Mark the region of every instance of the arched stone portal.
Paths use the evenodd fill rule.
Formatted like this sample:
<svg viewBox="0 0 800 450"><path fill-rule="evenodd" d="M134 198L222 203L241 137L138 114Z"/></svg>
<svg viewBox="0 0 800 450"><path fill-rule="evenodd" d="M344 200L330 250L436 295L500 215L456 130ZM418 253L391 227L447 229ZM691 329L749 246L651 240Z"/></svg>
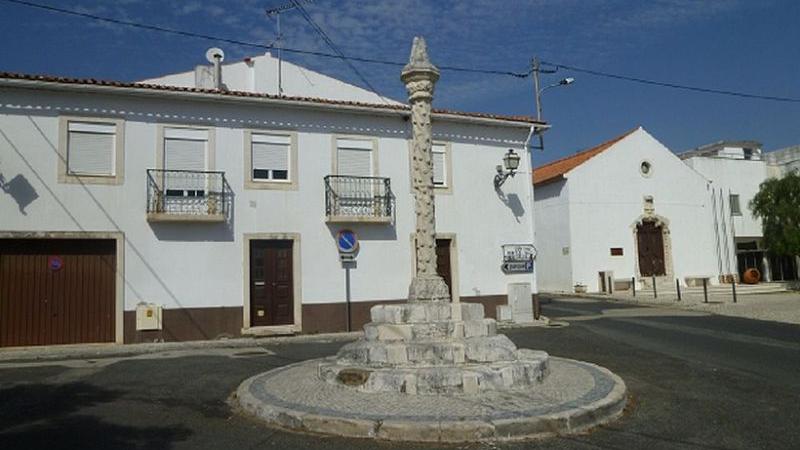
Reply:
<svg viewBox="0 0 800 450"><path fill-rule="evenodd" d="M639 217L632 225L635 255L635 273L641 278L648 280L653 276L668 279L673 278L673 265L669 222L666 218L653 214L646 214Z"/></svg>

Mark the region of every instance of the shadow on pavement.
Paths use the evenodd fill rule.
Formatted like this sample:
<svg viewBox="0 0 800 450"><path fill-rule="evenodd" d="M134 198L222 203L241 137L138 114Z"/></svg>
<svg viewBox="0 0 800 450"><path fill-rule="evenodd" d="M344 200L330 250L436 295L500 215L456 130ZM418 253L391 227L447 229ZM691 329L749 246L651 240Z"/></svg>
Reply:
<svg viewBox="0 0 800 450"><path fill-rule="evenodd" d="M120 392L100 388L87 383L78 382L61 385L43 384L26 384L0 389L0 448L48 448L52 449L73 448L170 448L174 442L186 440L192 433L189 429L182 427L135 427L109 423L100 418L89 415L73 413L81 409L104 403L111 402L120 397Z"/></svg>

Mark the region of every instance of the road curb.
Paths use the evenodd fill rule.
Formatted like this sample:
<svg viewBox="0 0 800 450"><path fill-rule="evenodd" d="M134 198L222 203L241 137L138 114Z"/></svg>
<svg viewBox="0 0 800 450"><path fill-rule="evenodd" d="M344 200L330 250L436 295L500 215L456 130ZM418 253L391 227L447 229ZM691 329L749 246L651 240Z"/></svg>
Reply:
<svg viewBox="0 0 800 450"><path fill-rule="evenodd" d="M57 346L9 348L0 349L0 363L12 363L54 361L81 359L95 359L134 356L180 350L195 350L229 348L249 348L267 345L278 345L295 343L314 342L327 343L353 340L364 334L358 331L349 333L333 333L287 336L258 337L200 341L123 344L96 344Z"/></svg>

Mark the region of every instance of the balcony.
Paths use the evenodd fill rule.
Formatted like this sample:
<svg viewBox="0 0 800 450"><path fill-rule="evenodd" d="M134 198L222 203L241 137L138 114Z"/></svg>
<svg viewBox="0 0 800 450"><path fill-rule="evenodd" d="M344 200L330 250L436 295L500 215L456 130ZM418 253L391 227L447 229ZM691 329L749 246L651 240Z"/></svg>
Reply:
<svg viewBox="0 0 800 450"><path fill-rule="evenodd" d="M152 222L226 222L230 208L228 204L231 192L225 178L224 172L147 169L147 221Z"/></svg>
<svg viewBox="0 0 800 450"><path fill-rule="evenodd" d="M325 189L325 203L327 222L336 223L372 223L387 224L393 222L394 197L391 190L389 178L328 175L324 177Z"/></svg>

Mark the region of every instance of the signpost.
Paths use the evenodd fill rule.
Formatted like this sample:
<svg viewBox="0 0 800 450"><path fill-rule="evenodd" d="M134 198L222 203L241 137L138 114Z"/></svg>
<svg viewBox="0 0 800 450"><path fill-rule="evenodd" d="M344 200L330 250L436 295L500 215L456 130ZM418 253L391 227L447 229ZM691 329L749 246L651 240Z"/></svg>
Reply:
<svg viewBox="0 0 800 450"><path fill-rule="evenodd" d="M504 273L508 274L517 273L533 273L533 262L536 255L536 248L531 244L507 244L502 246L503 254L503 261L501 267Z"/></svg>
<svg viewBox="0 0 800 450"><path fill-rule="evenodd" d="M342 264L345 269L346 275L345 279L346 299L347 331L351 332L351 312L350 308L351 300L350 271L355 261L359 246L359 242L355 232L348 229L344 229L337 232L336 242Z"/></svg>

